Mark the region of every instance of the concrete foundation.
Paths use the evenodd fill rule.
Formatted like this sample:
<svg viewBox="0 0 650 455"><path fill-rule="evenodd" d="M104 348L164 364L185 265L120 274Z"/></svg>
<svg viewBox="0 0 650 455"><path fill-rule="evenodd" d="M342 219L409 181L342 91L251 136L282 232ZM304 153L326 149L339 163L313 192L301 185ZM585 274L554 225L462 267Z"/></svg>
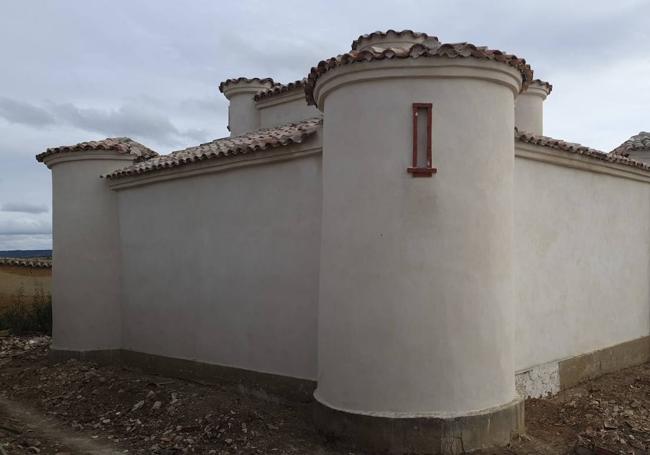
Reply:
<svg viewBox="0 0 650 455"><path fill-rule="evenodd" d="M515 379L517 390L523 398L540 398L555 394L561 391L575 386L582 382L599 377L608 373L642 364L650 361L650 337L643 337L638 339L608 347L585 354L557 361L534 366L523 371L517 372Z"/></svg>
<svg viewBox="0 0 650 455"><path fill-rule="evenodd" d="M318 429L327 437L354 443L374 454L442 454L446 455L461 454L478 449L504 445L508 444L514 432L523 432L525 428L524 421L524 401L519 399L505 405L478 413L450 418L425 417L421 418L390 418L350 413L333 409L317 401L314 406L314 418Z"/></svg>
<svg viewBox="0 0 650 455"><path fill-rule="evenodd" d="M264 373L183 359L167 357L125 350L75 351L52 349L49 357L54 362L59 362L74 359L94 362L101 365L122 365L140 369L147 373L207 383L235 385L242 393L259 397L273 401L310 402L316 385L315 381Z"/></svg>
<svg viewBox="0 0 650 455"><path fill-rule="evenodd" d="M558 366L559 370L560 388L562 390L572 387L584 381L591 379L622 369L642 364L650 361L650 337L643 337L638 339L560 361Z"/></svg>

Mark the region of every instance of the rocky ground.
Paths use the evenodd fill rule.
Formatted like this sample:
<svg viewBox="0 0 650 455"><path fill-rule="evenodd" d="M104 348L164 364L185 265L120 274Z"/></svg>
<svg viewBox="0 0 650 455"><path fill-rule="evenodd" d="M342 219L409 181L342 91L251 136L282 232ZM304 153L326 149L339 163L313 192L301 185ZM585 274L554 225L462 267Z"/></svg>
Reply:
<svg viewBox="0 0 650 455"><path fill-rule="evenodd" d="M45 454L103 454L118 453L141 454L280 454L363 455L362 451L325 441L311 427L309 405L274 401L243 395L233 386L203 384L143 374L139 371L115 367L101 367L87 362L71 361L54 364L47 361L48 337L0 337L0 455ZM507 448L482 452L481 455L542 454L606 455L611 454L650 454L650 363L600 378L546 400L528 400L526 404L527 434L519 437Z"/></svg>

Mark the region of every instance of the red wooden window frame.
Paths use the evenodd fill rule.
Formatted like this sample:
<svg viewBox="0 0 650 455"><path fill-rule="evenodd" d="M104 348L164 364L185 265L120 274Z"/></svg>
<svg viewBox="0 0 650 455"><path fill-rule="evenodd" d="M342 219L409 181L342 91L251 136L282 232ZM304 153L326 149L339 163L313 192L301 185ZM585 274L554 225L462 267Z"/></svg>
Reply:
<svg viewBox="0 0 650 455"><path fill-rule="evenodd" d="M412 103L413 132L412 166L407 168L407 172L411 174L414 177L431 177L438 170L432 166L432 103ZM427 120L426 163L422 163L418 163L418 112L421 110L426 110L427 114Z"/></svg>

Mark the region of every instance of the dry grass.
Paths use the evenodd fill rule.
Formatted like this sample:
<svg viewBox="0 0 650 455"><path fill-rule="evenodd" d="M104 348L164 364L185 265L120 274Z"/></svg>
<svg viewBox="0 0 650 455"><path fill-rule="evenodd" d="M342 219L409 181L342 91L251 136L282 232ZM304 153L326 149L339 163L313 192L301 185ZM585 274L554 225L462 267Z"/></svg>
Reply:
<svg viewBox="0 0 650 455"><path fill-rule="evenodd" d="M0 306L0 330L6 330L15 335L39 333L46 334L51 334L52 330L52 312L51 295L45 292L42 288L38 290L30 296L26 296L22 288L19 288L11 297L5 298L4 305Z"/></svg>
<svg viewBox="0 0 650 455"><path fill-rule="evenodd" d="M17 293L21 292L25 298L30 299L41 293L49 294L51 287L51 269L42 269L26 267L4 266L0 266L0 312L4 308L12 304Z"/></svg>

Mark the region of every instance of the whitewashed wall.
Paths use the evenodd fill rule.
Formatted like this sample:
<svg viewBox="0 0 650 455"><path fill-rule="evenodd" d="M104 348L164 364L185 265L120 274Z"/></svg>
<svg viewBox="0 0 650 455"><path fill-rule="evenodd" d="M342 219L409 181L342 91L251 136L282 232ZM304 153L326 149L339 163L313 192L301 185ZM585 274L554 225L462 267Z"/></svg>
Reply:
<svg viewBox="0 0 650 455"><path fill-rule="evenodd" d="M260 128L268 128L281 125L287 123L294 122L314 117L318 117L322 115L315 107L307 105L303 90L295 90L284 94L276 95L270 98L261 100L256 103L260 118Z"/></svg>
<svg viewBox="0 0 650 455"><path fill-rule="evenodd" d="M123 266L123 348L130 350L315 380L317 372L317 313L321 203L321 155L118 190ZM650 335L650 183L520 158L515 159L514 238L516 327L515 364L517 372L548 363L556 371L554 362Z"/></svg>
<svg viewBox="0 0 650 455"><path fill-rule="evenodd" d="M516 367L518 371L534 366L575 356L650 335L649 267L650 261L650 184L638 181L518 157L515 161L515 247Z"/></svg>
<svg viewBox="0 0 650 455"><path fill-rule="evenodd" d="M189 178L165 181L119 191L119 212L123 254L123 280L124 349L309 379L316 378L317 295L320 233L321 185L320 154L278 163L253 166Z"/></svg>

